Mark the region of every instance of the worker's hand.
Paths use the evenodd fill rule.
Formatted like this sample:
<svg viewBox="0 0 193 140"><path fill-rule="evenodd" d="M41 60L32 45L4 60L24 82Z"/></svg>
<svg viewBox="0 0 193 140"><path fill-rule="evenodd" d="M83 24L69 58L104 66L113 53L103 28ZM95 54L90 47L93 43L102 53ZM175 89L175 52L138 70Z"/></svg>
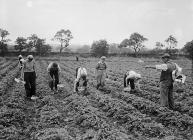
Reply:
<svg viewBox="0 0 193 140"><path fill-rule="evenodd" d="M19 79L23 81L25 79L21 76Z"/></svg>
<svg viewBox="0 0 193 140"><path fill-rule="evenodd" d="M35 78L39 77L38 76L36 72L35 74Z"/></svg>

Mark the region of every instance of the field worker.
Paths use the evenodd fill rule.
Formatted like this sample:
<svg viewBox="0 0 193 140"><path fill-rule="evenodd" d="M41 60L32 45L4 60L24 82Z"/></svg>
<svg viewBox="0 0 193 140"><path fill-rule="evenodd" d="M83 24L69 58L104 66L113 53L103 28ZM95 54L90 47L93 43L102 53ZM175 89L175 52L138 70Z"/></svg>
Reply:
<svg viewBox="0 0 193 140"><path fill-rule="evenodd" d="M160 83L160 96L161 106L169 107L169 109L174 109L174 105L173 92L173 81L174 83L172 76L172 72L176 70L176 66L175 63L171 62L170 59L170 55L166 53L166 54L163 55L161 59L162 59L163 63L164 64L152 66L146 66L146 68L150 68L154 69L161 70Z"/></svg>
<svg viewBox="0 0 193 140"><path fill-rule="evenodd" d="M23 60L23 67L22 72L23 70L23 75L25 83L25 85L26 95L28 99L37 99L36 95L35 97L36 93L36 76L37 78L36 72L36 68L35 61L32 55L28 55L26 60Z"/></svg>
<svg viewBox="0 0 193 140"><path fill-rule="evenodd" d="M76 61L79 61L79 57L77 55L76 57Z"/></svg>
<svg viewBox="0 0 193 140"><path fill-rule="evenodd" d="M96 74L97 84L97 88L98 90L101 85L101 87L105 86L106 71L107 67L106 63L105 62L106 57L104 56L103 55L98 63L97 62L96 69Z"/></svg>
<svg viewBox="0 0 193 140"><path fill-rule="evenodd" d="M21 71L23 67L23 60L24 60L22 56L23 55L19 55L18 57L19 63L19 70Z"/></svg>
<svg viewBox="0 0 193 140"><path fill-rule="evenodd" d="M135 89L135 82L136 84L138 89L140 90L139 83L140 78L141 80L141 74L139 74L134 71L130 70L131 71L127 71L124 76L124 91L127 91L127 88L130 84L130 88L131 90L129 91L134 91Z"/></svg>
<svg viewBox="0 0 193 140"><path fill-rule="evenodd" d="M80 86L84 88L85 91L87 88L87 81L88 83L87 76L87 70L83 67L79 67L77 68L76 69L76 78L74 84L74 92L78 92L78 87Z"/></svg>
<svg viewBox="0 0 193 140"><path fill-rule="evenodd" d="M23 63L24 59L23 59L22 55L20 55L18 56L19 64L19 71L21 72L20 76L20 80L22 80L22 75L23 71L22 73Z"/></svg>
<svg viewBox="0 0 193 140"><path fill-rule="evenodd" d="M59 64L56 63L56 62L52 62L48 65L47 70L48 74L52 80L51 79L50 86L51 90L53 90L54 86L56 91L59 89L57 89L57 85L59 84L59 75L61 71L61 69L59 65Z"/></svg>

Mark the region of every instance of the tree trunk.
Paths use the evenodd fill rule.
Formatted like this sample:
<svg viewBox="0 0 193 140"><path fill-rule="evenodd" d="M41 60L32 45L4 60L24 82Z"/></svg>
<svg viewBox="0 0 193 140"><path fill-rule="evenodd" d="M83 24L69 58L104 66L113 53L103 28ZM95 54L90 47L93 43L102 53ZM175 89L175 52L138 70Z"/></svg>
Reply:
<svg viewBox="0 0 193 140"><path fill-rule="evenodd" d="M63 44L61 42L60 51L60 55L62 52L63 48Z"/></svg>
<svg viewBox="0 0 193 140"><path fill-rule="evenodd" d="M134 46L134 57L137 57L137 50Z"/></svg>

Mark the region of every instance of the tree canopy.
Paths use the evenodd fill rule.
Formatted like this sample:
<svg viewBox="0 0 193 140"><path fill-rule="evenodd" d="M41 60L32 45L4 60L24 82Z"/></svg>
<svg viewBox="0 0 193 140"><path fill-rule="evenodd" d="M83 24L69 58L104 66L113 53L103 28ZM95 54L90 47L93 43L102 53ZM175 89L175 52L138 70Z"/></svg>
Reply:
<svg viewBox="0 0 193 140"><path fill-rule="evenodd" d="M5 52L9 51L8 50L7 46L7 42L11 41L9 40L11 39L6 39L6 38L9 34L9 32L7 30L3 29L0 28L0 38L1 36L0 43L0 47L1 53L4 57Z"/></svg>
<svg viewBox="0 0 193 140"><path fill-rule="evenodd" d="M182 50L186 53L188 54L189 58L193 59L193 40L191 41L186 43L183 49Z"/></svg>
<svg viewBox="0 0 193 140"><path fill-rule="evenodd" d="M20 54L21 52L21 51L25 49L27 45L27 39L23 37L18 37L15 42L17 44L13 47L15 47L15 50L19 50Z"/></svg>
<svg viewBox="0 0 193 140"><path fill-rule="evenodd" d="M100 56L98 57L103 56L104 56L108 54L109 46L109 45L106 40L102 39L103 40L95 41L94 41L91 47L91 54L94 56Z"/></svg>
<svg viewBox="0 0 193 140"><path fill-rule="evenodd" d="M174 36L170 35L165 41L167 45L166 47L168 48L166 48L168 51L168 53L171 53L173 49L176 49L178 41L177 40Z"/></svg>
<svg viewBox="0 0 193 140"><path fill-rule="evenodd" d="M129 39L125 39L120 43L120 47L128 47L128 46L132 48L134 51L137 56L137 53L144 47L143 43L149 39L146 38L142 35L136 32L132 34L131 34Z"/></svg>
<svg viewBox="0 0 193 140"><path fill-rule="evenodd" d="M60 53L61 53L63 49L69 46L69 43L70 41L73 37L71 32L68 28L67 30L62 29L58 31L57 32L54 36L53 40L55 40L59 41L61 46L60 47Z"/></svg>

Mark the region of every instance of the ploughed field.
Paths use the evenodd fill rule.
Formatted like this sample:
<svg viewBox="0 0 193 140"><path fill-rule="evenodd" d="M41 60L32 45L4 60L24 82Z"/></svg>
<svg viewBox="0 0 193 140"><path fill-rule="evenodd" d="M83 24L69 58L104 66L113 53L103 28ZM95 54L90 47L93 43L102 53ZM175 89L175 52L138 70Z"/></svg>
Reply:
<svg viewBox="0 0 193 140"><path fill-rule="evenodd" d="M188 76L185 85L177 84L174 85L175 110L170 110L159 105L159 77L160 73L155 70L144 69L145 65L160 63L158 59L142 59L145 63L139 63L137 58L116 57L108 58L106 62L108 67L107 72L109 78L106 82L106 87L103 91L96 90L95 70L95 66L98 61L96 58L82 58L77 62L74 57L64 57L60 58L52 57L44 57L40 58L36 58L37 74L37 94L40 98L35 101L31 101L25 100L25 93L24 86L15 82L14 78L20 75L17 59L15 58L0 59L0 139L53 140L130 140L167 139L172 140L193 139L193 85L190 77L191 69L191 62L186 59L173 60L183 67L183 73ZM65 84L65 87L59 89L58 93L53 94L48 85L48 77L46 69L48 64L53 61L59 62L61 68L60 83ZM138 90L133 93L123 92L123 79L124 73L128 70L133 70L142 74L143 79L140 83L141 87L141 91ZM88 92L84 93L73 93L73 84L75 77L75 70L80 64L87 68L88 73L89 85Z"/></svg>

